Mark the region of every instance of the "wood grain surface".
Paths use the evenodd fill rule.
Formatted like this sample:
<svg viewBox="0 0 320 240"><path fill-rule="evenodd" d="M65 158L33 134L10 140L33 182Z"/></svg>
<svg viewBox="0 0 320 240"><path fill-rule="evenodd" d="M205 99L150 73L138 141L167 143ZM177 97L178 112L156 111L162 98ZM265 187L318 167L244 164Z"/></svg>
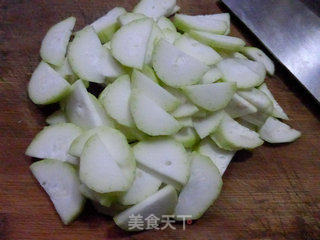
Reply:
<svg viewBox="0 0 320 240"><path fill-rule="evenodd" d="M266 144L250 153L240 152L225 173L223 190L220 197L201 219L188 226L184 232L181 225L176 225L178 230L152 231L130 234L118 229L111 219L95 213L88 203L85 212L71 226L63 226L48 197L32 176L28 167L33 161L23 154L34 135L44 126L44 118L54 110L55 106L41 108L33 104L27 97L26 86L32 72L39 62L39 50L41 41L50 26L71 15L77 17L76 30L80 29L116 6L122 6L130 11L138 0L54 0L0 0L0 180L0 239L13 240L38 240L47 239L51 240L124 239L245 239L320 239L320 118L319 107L286 71L277 63L277 76L267 79L270 88L291 119L289 124L303 133L302 137L294 143L274 146ZM226 11L224 7L209 0L185 0L179 2L183 12L189 14L202 14ZM253 44L259 45L243 26L233 18L232 35L241 37Z"/></svg>

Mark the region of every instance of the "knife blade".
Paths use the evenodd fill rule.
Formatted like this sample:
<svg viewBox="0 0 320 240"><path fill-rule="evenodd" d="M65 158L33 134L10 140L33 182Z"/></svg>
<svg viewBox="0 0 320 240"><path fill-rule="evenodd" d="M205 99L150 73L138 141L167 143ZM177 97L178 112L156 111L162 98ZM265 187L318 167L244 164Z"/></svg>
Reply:
<svg viewBox="0 0 320 240"><path fill-rule="evenodd" d="M316 15L306 6L298 0L221 0L246 26L247 26L274 56L278 60L288 69L315 98L320 103L320 18Z"/></svg>

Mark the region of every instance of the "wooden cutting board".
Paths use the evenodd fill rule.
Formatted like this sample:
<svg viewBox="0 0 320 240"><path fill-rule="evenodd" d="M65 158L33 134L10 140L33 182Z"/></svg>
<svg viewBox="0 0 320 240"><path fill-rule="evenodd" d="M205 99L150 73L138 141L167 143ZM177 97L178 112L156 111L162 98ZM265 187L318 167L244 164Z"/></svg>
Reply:
<svg viewBox="0 0 320 240"><path fill-rule="evenodd" d="M184 232L181 225L176 225L177 230L152 231L133 234L126 233L118 229L111 219L95 213L89 203L79 219L69 226L63 226L48 197L31 175L28 167L33 161L23 154L33 137L44 125L44 118L56 108L54 107L37 108L27 97L26 86L32 72L39 62L39 50L41 41L50 26L71 15L77 17L77 25L76 29L80 29L116 6L122 6L131 11L137 0L118 1L98 0L94 1L80 0L45 0L1 0L0 5L0 183L0 239L13 240L24 239L37 240L48 239L52 240L95 239L223 239L320 239L320 118L319 107L304 91L291 76L287 74L278 64L276 77L266 79L272 91L290 117L290 125L303 132L302 138L293 143L273 146L266 144L250 153L246 152L239 153L228 169L223 178L224 184L221 196L201 219L186 227ZM186 0L178 2L185 14L206 14L226 11L220 5L208 0ZM253 44L258 45L244 28L233 20L232 35L241 37Z"/></svg>

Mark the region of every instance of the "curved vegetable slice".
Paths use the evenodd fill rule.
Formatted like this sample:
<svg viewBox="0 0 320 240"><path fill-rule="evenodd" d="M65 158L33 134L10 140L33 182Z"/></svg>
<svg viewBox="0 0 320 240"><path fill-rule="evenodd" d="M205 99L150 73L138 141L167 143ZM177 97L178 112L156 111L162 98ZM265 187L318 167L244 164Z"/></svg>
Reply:
<svg viewBox="0 0 320 240"><path fill-rule="evenodd" d="M132 13L129 12L125 13L120 16L119 16L118 20L122 26L132 22L133 21L141 19L146 18L146 16L142 14L136 13Z"/></svg>
<svg viewBox="0 0 320 240"><path fill-rule="evenodd" d="M199 146L197 151L201 154L210 158L211 160L219 170L222 176L223 175L228 166L232 159L235 154L235 151L229 151L219 148L210 138L206 138L200 142Z"/></svg>
<svg viewBox="0 0 320 240"><path fill-rule="evenodd" d="M81 182L85 184L91 189L99 193L106 193L111 192L126 191L130 186L122 171L113 157L107 149L98 135L94 135L89 139L85 145L81 155L80 162L79 174Z"/></svg>
<svg viewBox="0 0 320 240"><path fill-rule="evenodd" d="M199 41L216 49L220 49L224 50L235 51L241 50L245 45L245 43L242 39L235 37L220 35L210 33L206 32L191 30L189 33L192 37Z"/></svg>
<svg viewBox="0 0 320 240"><path fill-rule="evenodd" d="M133 147L134 155L139 167L148 172L159 178L166 183L171 184L177 188L186 184L189 176L189 161L188 156L182 144L170 138L157 138L146 141L139 142L138 144Z"/></svg>
<svg viewBox="0 0 320 240"><path fill-rule="evenodd" d="M273 110L274 109L273 104L269 97L263 92L257 89L254 88L250 90L244 90L238 91L238 94L249 102L253 104L260 112L264 112L267 114L272 114Z"/></svg>
<svg viewBox="0 0 320 240"><path fill-rule="evenodd" d="M258 86L262 84L265 78L265 69L263 65L257 62L253 64L257 65L256 66L255 70L253 70L252 61L243 59L225 59L217 64L218 69L222 72L224 81L237 83L237 88L242 89L246 89Z"/></svg>
<svg viewBox="0 0 320 240"><path fill-rule="evenodd" d="M144 219L148 218L152 213L156 217L160 219L165 215L173 214L175 207L177 203L177 194L175 189L171 186L166 186L143 201L124 211L115 216L114 220L117 225L124 230L129 231L139 231L146 230L147 224L147 220ZM138 227L130 225L130 219L134 216L138 216L138 215L142 216L143 226Z"/></svg>
<svg viewBox="0 0 320 240"><path fill-rule="evenodd" d="M163 16L166 16L171 14L176 5L176 0L160 0L162 1L156 0L141 0L135 7L133 10L134 13L138 13L143 14L147 16L156 20Z"/></svg>
<svg viewBox="0 0 320 240"><path fill-rule="evenodd" d="M85 201L85 199L78 190L80 183L77 172L70 164L55 160L47 159L33 163L30 167L30 169L37 180L47 193L54 205L56 210L64 224L68 224L72 222L82 211Z"/></svg>
<svg viewBox="0 0 320 240"><path fill-rule="evenodd" d="M50 28L43 40L41 45L40 54L42 59L47 62L53 65L57 66L61 66L64 61L70 37L76 21L76 18L70 17L56 24Z"/></svg>
<svg viewBox="0 0 320 240"><path fill-rule="evenodd" d="M263 83L258 89L267 95L272 102L274 107L273 110L272 115L277 118L280 118L285 120L289 120L288 116L287 115L282 108L275 99L274 97L268 88L266 84L267 83Z"/></svg>
<svg viewBox="0 0 320 240"><path fill-rule="evenodd" d="M111 84L106 87L104 91L100 94L99 99L108 114L120 124L124 125L128 127L135 127L134 122L130 112L129 103L131 92L131 88L130 79L129 75L123 75L117 79Z"/></svg>
<svg viewBox="0 0 320 240"><path fill-rule="evenodd" d="M195 85L189 86L182 88L185 93L192 102L198 106L209 111L216 111L221 109L227 106L234 94L236 90L236 84L232 83L212 83L214 84L209 84Z"/></svg>
<svg viewBox="0 0 320 240"><path fill-rule="evenodd" d="M162 29L163 37L167 42L168 42L172 44L174 44L175 41L181 37L181 33L180 33L175 30L175 31L168 29L164 29L163 31Z"/></svg>
<svg viewBox="0 0 320 240"><path fill-rule="evenodd" d="M79 190L83 196L84 195L87 198L94 201L98 202L100 204L105 207L109 207L116 201L117 197L113 196L117 194L109 193L99 193L94 191L86 186L85 184L81 183L79 187Z"/></svg>
<svg viewBox="0 0 320 240"><path fill-rule="evenodd" d="M212 19L213 19L225 22L227 24L227 28L224 34L225 35L229 35L230 31L230 14L228 13L221 13L217 14L214 14L210 15Z"/></svg>
<svg viewBox="0 0 320 240"><path fill-rule="evenodd" d="M176 133L181 127L179 123L169 114L154 102L154 101L147 97L141 92L136 90L132 92L130 100L130 107L132 115L138 129L152 136L167 135L171 135Z"/></svg>
<svg viewBox="0 0 320 240"><path fill-rule="evenodd" d="M62 110L58 110L52 114L51 115L47 117L46 122L47 124L52 125L63 123L67 123L67 120L65 114Z"/></svg>
<svg viewBox="0 0 320 240"><path fill-rule="evenodd" d="M29 83L28 84L28 94L30 98L35 104L39 104L43 105L55 103L59 101L67 95L70 91L70 84L64 79L53 69L46 63L42 61L38 66L33 73Z"/></svg>
<svg viewBox="0 0 320 240"><path fill-rule="evenodd" d="M202 77L209 69L205 64L181 51L173 45L168 42L164 40L160 40L156 46L154 51L153 60L153 66L157 74L162 81L168 85L172 87L180 87L193 84L199 82Z"/></svg>
<svg viewBox="0 0 320 240"><path fill-rule="evenodd" d="M73 84L78 78L74 72L73 71L69 63L68 58L65 58L64 63L60 66L55 68L56 71L65 79L71 84Z"/></svg>
<svg viewBox="0 0 320 240"><path fill-rule="evenodd" d="M105 43L109 41L120 26L118 22L118 17L126 13L125 9L121 7L116 7L108 12L107 14L98 19L94 22L91 24L97 33L102 43Z"/></svg>
<svg viewBox="0 0 320 240"><path fill-rule="evenodd" d="M174 116L176 118L189 117L199 112L199 108L197 107L192 103L188 101L179 106L176 110L172 112L172 116Z"/></svg>
<svg viewBox="0 0 320 240"><path fill-rule="evenodd" d="M138 168L136 170L135 178L130 188L120 197L118 201L122 204L125 205L132 205L137 204L156 192L159 188L161 184L161 181L155 177L142 170Z"/></svg>
<svg viewBox="0 0 320 240"><path fill-rule="evenodd" d="M224 34L227 30L228 26L226 22L218 20L210 15L201 15L193 16L182 14L176 14L173 21L176 27L180 30L185 31L183 32L188 32L191 30L196 30L213 33L218 34Z"/></svg>
<svg viewBox="0 0 320 240"><path fill-rule="evenodd" d="M174 25L170 20L171 19L169 19L165 17L161 17L157 22L158 27L162 30L167 29L171 30L172 31L176 31L176 29Z"/></svg>
<svg viewBox="0 0 320 240"><path fill-rule="evenodd" d="M238 94L236 93L231 100L227 106L224 110L228 113L230 117L235 118L241 117L246 115L255 113L259 110L257 108L245 99Z"/></svg>
<svg viewBox="0 0 320 240"><path fill-rule="evenodd" d="M199 219L204 213L213 203L218 197L222 188L222 179L220 173L218 169L208 157L201 155L197 153L192 153L191 158L191 171L189 180L180 193L174 215L175 215L177 219L181 219L181 214L183 219ZM189 216L191 217L185 218L182 216Z"/></svg>
<svg viewBox="0 0 320 240"><path fill-rule="evenodd" d="M107 77L112 78L120 76L123 72L121 65L111 56L110 51L102 46L98 37L94 30L90 25L82 30L76 33L74 40L71 43L68 52L68 59L73 71L83 80L99 83L104 83Z"/></svg>
<svg viewBox="0 0 320 240"><path fill-rule="evenodd" d="M240 51L244 54L249 58L252 60L254 60L263 63L269 75L273 75L275 70L275 67L273 61L261 50L257 48L253 47L245 47Z"/></svg>
<svg viewBox="0 0 320 240"><path fill-rule="evenodd" d="M64 124L59 124L46 127L40 132L36 136L28 147L26 151L26 155L33 157L40 158L47 158L54 159L62 161L67 161L74 164L77 164L77 159L70 155L68 153L69 148L74 139L78 137L82 133L81 129L73 124L69 123L62 123Z"/></svg>
<svg viewBox="0 0 320 240"><path fill-rule="evenodd" d="M178 133L173 136L175 140L181 143L182 143L185 148L190 148L196 144L198 142L199 138L199 137L193 127L183 127Z"/></svg>
<svg viewBox="0 0 320 240"><path fill-rule="evenodd" d="M225 115L224 118L215 132L210 136L215 142L218 146L226 150L230 150L251 149L255 148L263 144L263 142L257 133L241 125L237 122L227 115Z"/></svg>
<svg viewBox="0 0 320 240"><path fill-rule="evenodd" d="M148 43L153 26L153 21L150 19L139 19L141 20L136 20L120 28L114 35L111 41L111 47L113 56L121 63L126 66L139 69L142 69L145 61L145 58L148 46Z"/></svg>
<svg viewBox="0 0 320 240"><path fill-rule="evenodd" d="M139 71L137 70L133 70L132 75L132 88L140 91L144 93L144 94L155 102L162 108L166 111L172 111L176 109L180 103L180 101L174 96L166 90Z"/></svg>
<svg viewBox="0 0 320 240"><path fill-rule="evenodd" d="M204 75L199 83L200 84L207 84L216 82L223 77L222 72L216 67L214 67L211 69L206 73Z"/></svg>
<svg viewBox="0 0 320 240"><path fill-rule="evenodd" d="M66 114L68 120L73 123L82 128L87 129L105 125L106 126L112 126L113 124L112 122L106 114L103 108L94 96L90 95L89 94L83 84L81 80L78 81L72 85L73 90L66 100L65 110Z"/></svg>
<svg viewBox="0 0 320 240"><path fill-rule="evenodd" d="M151 65L152 61L152 57L154 48L159 41L160 39L164 38L163 32L160 29L156 23L153 23L152 32L151 30L150 36L148 42L147 49L144 62L147 65Z"/></svg>
<svg viewBox="0 0 320 240"><path fill-rule="evenodd" d="M250 114L241 117L239 118L250 123L260 128L265 122L269 116L268 114L258 111L258 112Z"/></svg>
<svg viewBox="0 0 320 240"><path fill-rule="evenodd" d="M213 49L212 48L197 41L185 35L182 35L181 37L174 42L174 44L177 48L191 56L208 65L213 65L222 60L221 56Z"/></svg>
<svg viewBox="0 0 320 240"><path fill-rule="evenodd" d="M223 110L215 112L204 118L194 118L193 121L194 127L196 130L201 139L205 138L206 137L216 130L220 124L224 116L225 112Z"/></svg>
<svg viewBox="0 0 320 240"><path fill-rule="evenodd" d="M269 117L261 128L260 127L259 133L261 138L270 143L283 143L292 142L294 141L301 136L301 132L291 128L291 127L284 123L272 117Z"/></svg>

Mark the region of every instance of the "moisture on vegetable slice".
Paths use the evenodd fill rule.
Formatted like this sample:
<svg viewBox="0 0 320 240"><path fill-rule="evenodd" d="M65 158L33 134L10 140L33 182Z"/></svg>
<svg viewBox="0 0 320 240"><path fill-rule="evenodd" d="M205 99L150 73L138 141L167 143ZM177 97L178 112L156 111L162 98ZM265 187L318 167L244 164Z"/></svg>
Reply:
<svg viewBox="0 0 320 240"><path fill-rule="evenodd" d="M58 124L46 127L40 132L36 136L28 147L26 151L26 155L33 157L40 158L47 158L54 159L62 161L67 161L74 164L78 162L76 158L68 154L69 148L74 139L78 137L82 132L80 128L71 123L61 123L63 124Z"/></svg>
<svg viewBox="0 0 320 240"><path fill-rule="evenodd" d="M30 169L37 180L47 193L54 205L56 210L64 224L68 224L72 222L82 211L85 201L85 199L78 190L80 183L76 169L72 166L70 164L55 160L50 159L46 159L33 163L30 167Z"/></svg>
<svg viewBox="0 0 320 240"><path fill-rule="evenodd" d="M145 61L145 58L148 47L148 43L153 26L153 21L150 19L139 19L121 27L114 35L111 41L111 47L113 56L121 63L126 66L139 69L142 69Z"/></svg>
<svg viewBox="0 0 320 240"><path fill-rule="evenodd" d="M166 111L170 112L176 109L180 103L180 101L174 96L169 92L153 81L148 77L139 71L137 70L133 70L132 75L132 88L140 91L144 93L144 94L155 102L162 108Z"/></svg>
<svg viewBox="0 0 320 240"><path fill-rule="evenodd" d="M129 231L139 231L146 230L147 224L147 219L152 213L156 217L160 219L165 215L173 214L175 207L177 203L177 192L172 186L168 185L152 195L143 201L120 213L114 217L114 220L117 225L124 230ZM143 222L143 226L132 226L130 223L131 216L138 216L138 215L142 216Z"/></svg>
<svg viewBox="0 0 320 240"><path fill-rule="evenodd" d="M173 45L168 42L164 40L160 40L158 44L156 45L153 56L153 66L158 76L163 82L172 87L180 87L188 85L194 84L200 81L202 77L209 69L205 64L181 51Z"/></svg>
<svg viewBox="0 0 320 240"><path fill-rule="evenodd" d="M199 146L197 150L199 153L210 158L211 160L219 170L222 176L223 175L232 159L235 154L235 151L229 151L219 148L210 138L206 138L200 142Z"/></svg>
<svg viewBox="0 0 320 240"><path fill-rule="evenodd" d="M140 142L133 147L134 155L139 166L144 170L153 174L164 182L170 184L171 184L177 188L186 184L189 176L189 161L188 156L182 144L170 138L156 138Z"/></svg>
<svg viewBox="0 0 320 240"><path fill-rule="evenodd" d="M226 114L223 119L216 131L210 136L215 142L218 146L226 150L230 150L251 149L255 148L263 144L263 142L257 133L241 125Z"/></svg>
<svg viewBox="0 0 320 240"><path fill-rule="evenodd" d="M56 66L60 66L63 64L65 57L69 40L76 21L76 17L70 17L56 24L50 28L43 40L41 45L40 54L41 57L44 61Z"/></svg>
<svg viewBox="0 0 320 240"><path fill-rule="evenodd" d="M66 96L70 91L70 84L64 79L53 69L46 63L42 61L38 66L33 73L28 86L28 94L31 100L36 104L44 105L58 102Z"/></svg>
<svg viewBox="0 0 320 240"><path fill-rule="evenodd" d="M205 84L188 86L182 88L185 93L192 102L198 106L206 110L211 111L216 111L221 109L227 106L234 94L236 90L236 84L232 83L215 83L211 84Z"/></svg>
<svg viewBox="0 0 320 240"><path fill-rule="evenodd" d="M139 13L154 19L155 20L156 20L163 16L171 15L176 5L176 0L160 0L162 1L156 0L141 0L135 7L133 10L134 13Z"/></svg>
<svg viewBox="0 0 320 240"><path fill-rule="evenodd" d="M221 56L213 49L212 48L197 41L191 38L186 35L183 35L175 41L174 44L177 48L191 56L208 65L213 65L222 60Z"/></svg>
<svg viewBox="0 0 320 240"><path fill-rule="evenodd" d="M117 31L120 26L118 22L118 17L126 13L125 9L121 7L115 7L115 8L111 10L105 15L98 19L90 25L95 29L102 43L105 43L112 39L113 34Z"/></svg>
<svg viewBox="0 0 320 240"><path fill-rule="evenodd" d="M144 132L149 135L153 136L166 135L171 135L176 133L181 127L179 123L168 113L142 92L141 91L133 90L131 95L130 102L130 109L135 123L138 129Z"/></svg>
<svg viewBox="0 0 320 240"><path fill-rule="evenodd" d="M206 32L191 30L189 33L192 37L199 41L216 49L220 49L224 50L235 51L241 50L245 45L245 43L242 39L235 37L220 35L215 34Z"/></svg>
<svg viewBox="0 0 320 240"><path fill-rule="evenodd" d="M223 34L227 31L228 27L227 23L223 21L219 20L214 17L211 17L215 15L199 15L193 16L182 14L176 14L174 18L174 23L177 28L185 32L189 32L191 30L196 30L218 34Z"/></svg>
<svg viewBox="0 0 320 240"><path fill-rule="evenodd" d="M131 92L131 86L130 79L129 75L123 75L117 79L111 84L107 86L101 94L100 93L99 99L108 114L120 124L129 127L135 127L134 122L130 112L129 103Z"/></svg>
<svg viewBox="0 0 320 240"><path fill-rule="evenodd" d="M207 157L195 152L191 154L191 170L190 177L187 184L185 185L180 193L174 215L178 220L193 219L199 219L204 213L213 203L218 197L222 188L222 184L223 184L220 172L213 162ZM185 216L189 216L186 219Z"/></svg>
<svg viewBox="0 0 320 240"><path fill-rule="evenodd" d="M259 133L261 138L270 143L283 143L292 142L299 138L301 136L301 132L291 128L291 127L284 123L272 117L269 117L261 128L260 127Z"/></svg>

